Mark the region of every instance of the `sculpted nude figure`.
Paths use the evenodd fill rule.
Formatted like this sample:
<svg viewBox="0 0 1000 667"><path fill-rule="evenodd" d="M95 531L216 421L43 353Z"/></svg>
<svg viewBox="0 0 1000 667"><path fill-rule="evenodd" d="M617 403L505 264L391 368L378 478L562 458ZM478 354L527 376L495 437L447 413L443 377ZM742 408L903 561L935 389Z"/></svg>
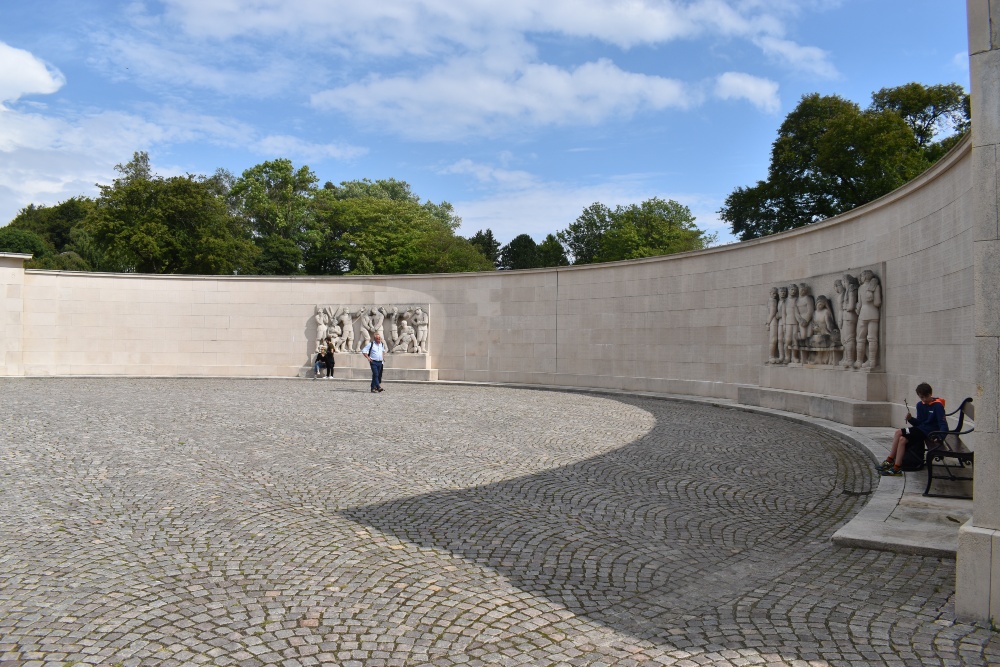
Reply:
<svg viewBox="0 0 1000 667"><path fill-rule="evenodd" d="M843 280L844 290L842 308L843 320L840 327L844 351L843 358L839 366L846 368L852 368L855 363L857 318L856 307L858 303L858 280L850 274L845 274Z"/></svg>
<svg viewBox="0 0 1000 667"><path fill-rule="evenodd" d="M843 317L844 299L846 291L841 279L836 279L834 284L835 290L837 295L832 303L833 308L835 313L835 317L838 329L842 328L843 322Z"/></svg>
<svg viewBox="0 0 1000 667"><path fill-rule="evenodd" d="M321 307L318 304L315 309L315 314L314 318L316 325L317 334L316 337L318 350L325 338L327 337L329 320Z"/></svg>
<svg viewBox="0 0 1000 667"><path fill-rule="evenodd" d="M372 340L372 321L367 306L361 306L355 314L355 317L360 321L359 333L361 337L357 348L358 352Z"/></svg>
<svg viewBox="0 0 1000 667"><path fill-rule="evenodd" d="M401 352L405 353L410 351L411 347L415 348L415 340L414 329L405 322L402 325L402 329L396 346L392 350L393 353Z"/></svg>
<svg viewBox="0 0 1000 667"><path fill-rule="evenodd" d="M343 352L343 343L342 330L339 324L333 323L329 326L327 335L332 340L333 346L335 352Z"/></svg>
<svg viewBox="0 0 1000 667"><path fill-rule="evenodd" d="M815 301L810 288L807 284L803 283L799 285L799 296L796 302L796 319L798 326L797 340L804 341L810 339L815 307Z"/></svg>
<svg viewBox="0 0 1000 667"><path fill-rule="evenodd" d="M783 286L778 288L778 292L779 298L777 308L777 339L778 343L777 360L778 364L788 363L787 352L785 348L786 328L784 318L787 306L788 291L787 287Z"/></svg>
<svg viewBox="0 0 1000 667"><path fill-rule="evenodd" d="M770 290L768 304L768 317L765 325L768 330L768 359L767 363L773 364L778 362L778 329L779 325L778 312L779 297L777 287L771 287Z"/></svg>
<svg viewBox="0 0 1000 667"><path fill-rule="evenodd" d="M387 344L390 350L396 346L399 335L398 326L399 312L397 306L392 306L388 312L382 310L386 320L388 320L388 333Z"/></svg>
<svg viewBox="0 0 1000 667"><path fill-rule="evenodd" d="M411 320L411 323L415 329L415 336L416 352L427 353L427 341L428 315L422 311L422 308L417 307Z"/></svg>
<svg viewBox="0 0 1000 667"><path fill-rule="evenodd" d="M875 369L878 365L879 333L880 323L880 310L882 303L882 296L880 282L877 276L870 270L865 270L860 275L861 283L858 289L859 302L855 309L858 314L857 337L857 356L854 364L855 368Z"/></svg>
<svg viewBox="0 0 1000 667"><path fill-rule="evenodd" d="M380 306L377 308L373 307L370 312L370 318L373 336L375 333L379 333L383 340L385 339L384 335L383 324L385 316L384 308Z"/></svg>
<svg viewBox="0 0 1000 667"><path fill-rule="evenodd" d="M798 289L797 285L793 283L786 288L788 294L785 305L784 319L786 356L787 363L798 363L800 360L800 356L796 348L797 344L795 339L798 332L798 321L796 313L796 305L798 298Z"/></svg>
<svg viewBox="0 0 1000 667"><path fill-rule="evenodd" d="M349 352L353 351L354 333L354 324L351 314L346 307L340 307L336 312L335 319L339 322L341 329L341 350Z"/></svg>

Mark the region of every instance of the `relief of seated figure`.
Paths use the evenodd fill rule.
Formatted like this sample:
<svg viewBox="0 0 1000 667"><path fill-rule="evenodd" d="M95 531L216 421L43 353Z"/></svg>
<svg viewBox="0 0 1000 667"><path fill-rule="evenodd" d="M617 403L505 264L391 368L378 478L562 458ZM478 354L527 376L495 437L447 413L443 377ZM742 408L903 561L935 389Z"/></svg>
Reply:
<svg viewBox="0 0 1000 667"><path fill-rule="evenodd" d="M836 350L840 348L841 339L836 320L836 315L829 298L824 295L820 295L816 299L812 323L812 334L808 340L808 346L812 351L815 363L826 364L834 364Z"/></svg>

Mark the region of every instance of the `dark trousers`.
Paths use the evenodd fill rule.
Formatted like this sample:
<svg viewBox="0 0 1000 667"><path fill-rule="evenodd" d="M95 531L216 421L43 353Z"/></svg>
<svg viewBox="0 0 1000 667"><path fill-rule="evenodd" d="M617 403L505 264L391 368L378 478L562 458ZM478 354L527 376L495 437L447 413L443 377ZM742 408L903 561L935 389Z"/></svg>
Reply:
<svg viewBox="0 0 1000 667"><path fill-rule="evenodd" d="M381 388L381 383L383 371L383 361L371 361L370 364L372 372L371 390L375 390Z"/></svg>

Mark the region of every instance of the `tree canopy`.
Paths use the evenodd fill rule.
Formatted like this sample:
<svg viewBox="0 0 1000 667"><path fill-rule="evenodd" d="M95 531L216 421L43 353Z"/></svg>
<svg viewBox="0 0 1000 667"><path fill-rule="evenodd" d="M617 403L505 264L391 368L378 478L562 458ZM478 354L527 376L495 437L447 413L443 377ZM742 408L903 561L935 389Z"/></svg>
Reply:
<svg viewBox="0 0 1000 667"><path fill-rule="evenodd" d="M519 234L503 246L488 227L467 239L457 234L461 221L450 202L422 200L405 181L394 179L364 179L323 183L311 169L283 158L262 162L236 175L221 168L209 176L190 174L166 177L154 173L148 153L137 151L129 162L117 165L112 183L100 185L97 198L76 197L51 207L30 205L21 210L8 227L0 228L0 249L32 253L28 268L156 273L191 273L223 275L345 275L405 274L534 268L642 257L705 247L714 237L697 228L689 210L676 202L656 198L612 209L598 203L589 207L565 230L547 234L539 244L528 234Z"/></svg>
<svg viewBox="0 0 1000 667"><path fill-rule="evenodd" d="M782 123L772 147L768 177L752 186L736 188L726 199L719 216L730 224L733 234L744 240L788 230L836 215L880 197L919 175L959 139L958 133L935 140L942 132L966 132L969 118L968 98L957 85L929 86L913 83L895 88L884 88L873 94L873 102L867 109L835 95L806 94Z"/></svg>
<svg viewBox="0 0 1000 667"><path fill-rule="evenodd" d="M455 233L461 222L450 202L421 201L406 181L362 179L317 187L318 179L311 169L281 158L255 165L238 176L220 169L210 176L191 175L164 177L154 174L147 152L136 152L131 161L116 166L116 176L110 184L100 185L98 198L75 197L52 207L29 205L6 227L0 228L0 249L33 254L26 267L156 273L247 274L274 275L368 273L414 273L494 270L494 261L484 256L475 245Z"/></svg>
<svg viewBox="0 0 1000 667"><path fill-rule="evenodd" d="M695 218L687 207L675 201L655 197L636 204L618 206L613 210L599 202L586 207L576 221L558 233L558 238L573 256L574 264L613 261L671 254L708 247L717 237L695 226Z"/></svg>

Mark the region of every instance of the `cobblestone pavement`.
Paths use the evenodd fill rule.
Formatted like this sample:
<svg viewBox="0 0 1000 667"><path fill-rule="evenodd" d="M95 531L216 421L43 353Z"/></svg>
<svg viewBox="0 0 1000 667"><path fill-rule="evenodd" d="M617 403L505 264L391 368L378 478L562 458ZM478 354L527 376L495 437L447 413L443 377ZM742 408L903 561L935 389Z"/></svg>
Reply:
<svg viewBox="0 0 1000 667"><path fill-rule="evenodd" d="M654 665L987 665L1000 663L1000 637L987 629L953 621L953 561L833 547L828 536L862 506L875 481L866 458L830 435L772 417L674 402L504 388L387 384L387 393L372 396L364 383L300 380L0 379L0 666L92 664L117 665Z"/></svg>

